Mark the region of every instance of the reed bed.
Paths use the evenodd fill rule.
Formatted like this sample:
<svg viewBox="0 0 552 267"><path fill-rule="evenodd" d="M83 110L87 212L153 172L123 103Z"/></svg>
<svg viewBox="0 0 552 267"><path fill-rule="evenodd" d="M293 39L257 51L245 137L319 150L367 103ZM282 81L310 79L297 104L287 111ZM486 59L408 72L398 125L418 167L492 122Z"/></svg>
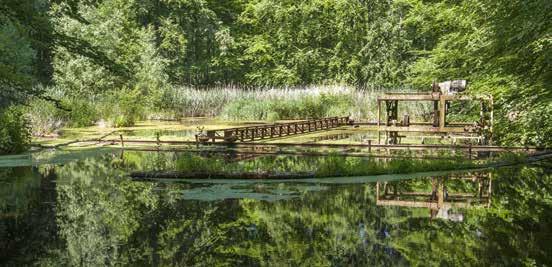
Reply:
<svg viewBox="0 0 552 267"><path fill-rule="evenodd" d="M377 96L385 92L377 89L357 89L353 87L344 85L327 85L323 86L290 87L255 89L246 89L234 86L222 86L206 88L180 87L168 88L164 95L164 101L176 117L219 117L226 120L269 120L302 119L318 117L337 116L349 116L356 120L374 121L377 117ZM401 106L401 114L408 114L414 118L425 118L430 110L430 105L411 102ZM398 89L393 92L408 91L405 89Z"/></svg>

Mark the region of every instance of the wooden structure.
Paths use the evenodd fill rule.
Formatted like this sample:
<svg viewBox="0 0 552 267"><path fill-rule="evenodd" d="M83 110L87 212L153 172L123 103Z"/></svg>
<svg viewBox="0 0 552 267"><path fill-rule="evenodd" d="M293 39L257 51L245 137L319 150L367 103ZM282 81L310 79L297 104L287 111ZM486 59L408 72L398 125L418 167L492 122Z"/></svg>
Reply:
<svg viewBox="0 0 552 267"><path fill-rule="evenodd" d="M270 124L253 126L211 130L207 130L205 134L200 134L196 135L196 142L203 143L220 141L228 143L251 141L288 136L330 129L346 125L351 125L352 121L347 117L330 117L326 118L300 121L296 122Z"/></svg>
<svg viewBox="0 0 552 267"><path fill-rule="evenodd" d="M433 218L437 217L446 219L450 219L450 215L449 210L453 208L466 208L476 206L490 207L492 190L492 173L476 173L474 174L444 177L435 177L431 178L431 192L414 192L404 191L400 189L399 182L389 183L385 182L382 186L378 181L376 185L376 205L383 206L395 206L415 208L426 208L430 209L430 217ZM448 191L446 184L452 180L461 180L464 182L471 182L475 184L473 192L460 192L452 193Z"/></svg>
<svg viewBox="0 0 552 267"><path fill-rule="evenodd" d="M434 133L444 135L474 135L479 137L483 140L482 144L490 144L492 136L493 112L493 100L491 96L471 96L442 91L434 84L432 92L426 93L387 93L377 98L378 118L377 122L378 138L378 143L381 143L381 132L385 133L386 139L386 144L399 144L402 136L399 135L400 132L417 132ZM476 122L469 122L451 123L447 122L447 114L449 107L451 101L480 101L480 119ZM410 122L410 118L407 114L399 121L399 102L405 101L424 101L433 102L434 106L432 116L434 121L430 122ZM385 113L386 120L382 121L382 103L385 107Z"/></svg>

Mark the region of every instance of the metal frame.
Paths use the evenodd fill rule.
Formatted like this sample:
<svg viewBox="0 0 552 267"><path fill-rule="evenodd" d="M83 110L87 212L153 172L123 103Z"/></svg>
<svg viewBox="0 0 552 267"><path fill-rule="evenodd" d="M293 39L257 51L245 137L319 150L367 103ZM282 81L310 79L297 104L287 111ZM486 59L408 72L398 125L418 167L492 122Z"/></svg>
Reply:
<svg viewBox="0 0 552 267"><path fill-rule="evenodd" d="M400 137L399 132L422 132L446 134L461 134L476 135L484 138L486 144L490 144L492 139L493 111L493 101L492 96L471 96L459 94L444 94L440 92L418 93L387 93L377 98L378 117L377 121L378 141L381 145L381 133L385 131L386 137L386 144L396 144L400 143ZM402 101L430 101L434 103L433 117L434 117L433 123L424 123L416 122L410 123L407 116L404 121L399 121L398 114L398 104ZM454 123L449 124L446 120L447 112L447 103L453 101L480 101L480 118L479 122L470 123L466 122ZM385 103L387 120L383 123L382 119L382 102ZM488 113L490 118L485 117Z"/></svg>

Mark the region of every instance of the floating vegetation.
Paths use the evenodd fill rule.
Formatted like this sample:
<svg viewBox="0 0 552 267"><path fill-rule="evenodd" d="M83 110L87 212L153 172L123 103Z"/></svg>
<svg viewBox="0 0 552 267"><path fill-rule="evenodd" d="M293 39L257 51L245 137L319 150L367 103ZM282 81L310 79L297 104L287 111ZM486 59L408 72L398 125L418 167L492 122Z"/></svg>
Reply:
<svg viewBox="0 0 552 267"><path fill-rule="evenodd" d="M215 178L240 179L280 179L334 177L359 176L408 173L454 170L471 169L480 166L475 162L462 159L414 159L392 158L350 157L335 155L320 157L283 156L268 156L245 161L229 162L221 157L203 157L191 154L181 154L176 161L176 170L141 172L135 172L130 175L136 178Z"/></svg>

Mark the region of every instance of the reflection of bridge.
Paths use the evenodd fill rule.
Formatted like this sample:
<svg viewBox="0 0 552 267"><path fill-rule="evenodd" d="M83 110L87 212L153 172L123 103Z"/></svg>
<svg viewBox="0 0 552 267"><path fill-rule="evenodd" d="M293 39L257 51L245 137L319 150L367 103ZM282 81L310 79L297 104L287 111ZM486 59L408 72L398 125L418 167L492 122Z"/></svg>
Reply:
<svg viewBox="0 0 552 267"><path fill-rule="evenodd" d="M383 206L394 206L416 208L426 208L430 209L430 218L440 218L454 220L463 220L463 214L453 214L448 211L454 208L466 208L478 206L489 207L491 202L492 184L491 173L453 176L445 178L435 177L431 178L431 192L409 191L401 191L400 186L402 181L389 183L384 181L383 185L378 182L376 184L376 205ZM472 183L476 185L474 192L449 192L446 184L453 180L456 180L465 183Z"/></svg>

